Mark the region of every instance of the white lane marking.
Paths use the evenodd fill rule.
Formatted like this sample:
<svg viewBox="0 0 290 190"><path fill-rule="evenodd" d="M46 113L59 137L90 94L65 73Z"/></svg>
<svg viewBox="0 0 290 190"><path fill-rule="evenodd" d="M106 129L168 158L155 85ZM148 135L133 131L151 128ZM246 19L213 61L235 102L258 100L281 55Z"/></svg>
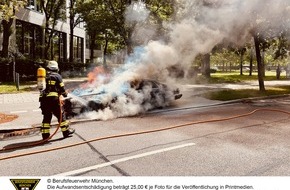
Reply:
<svg viewBox="0 0 290 190"><path fill-rule="evenodd" d="M17 111L13 111L9 112L12 114L21 113L27 113L29 111L25 110L21 110Z"/></svg>
<svg viewBox="0 0 290 190"><path fill-rule="evenodd" d="M10 111L10 114L25 113L30 112L27 110L19 110L17 111ZM42 110L38 109L34 109L34 110L31 111L33 112L39 112Z"/></svg>
<svg viewBox="0 0 290 190"><path fill-rule="evenodd" d="M176 146L166 148L148 152L140 154L115 160L101 164L96 165L83 168L76 170L71 171L58 174L55 175L57 176L70 176L86 172L109 166L113 165L117 163L125 162L131 160L149 156L152 155L169 151L182 148L192 146L196 144L194 143L186 143L188 144L184 144Z"/></svg>

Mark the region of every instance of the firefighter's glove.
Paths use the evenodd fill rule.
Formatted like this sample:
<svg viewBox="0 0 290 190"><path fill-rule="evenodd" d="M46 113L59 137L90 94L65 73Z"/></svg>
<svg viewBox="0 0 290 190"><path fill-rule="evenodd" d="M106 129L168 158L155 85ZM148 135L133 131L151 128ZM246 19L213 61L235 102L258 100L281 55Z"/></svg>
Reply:
<svg viewBox="0 0 290 190"><path fill-rule="evenodd" d="M68 95L68 94L69 93L65 92L61 95L66 98Z"/></svg>

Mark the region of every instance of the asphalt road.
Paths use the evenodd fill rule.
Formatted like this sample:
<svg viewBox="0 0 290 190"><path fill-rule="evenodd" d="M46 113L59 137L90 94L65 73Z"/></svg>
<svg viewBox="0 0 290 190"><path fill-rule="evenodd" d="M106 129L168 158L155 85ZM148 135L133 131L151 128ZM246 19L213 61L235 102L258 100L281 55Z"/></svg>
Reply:
<svg viewBox="0 0 290 190"><path fill-rule="evenodd" d="M290 176L290 170L290 131L289 124L290 118L288 114L275 111L269 111L263 110L249 116L225 121L221 121L190 125L170 130L156 132L95 141L85 144L64 149L8 159L0 160L1 167L0 176L48 176L52 175L91 176ZM72 138L62 139L60 131L49 143L44 145L16 150L1 152L0 159L14 155L53 148L107 136L121 134L151 130L198 121L213 120L251 112L256 109L278 109L290 112L290 98L280 98L208 107L197 108L189 106L186 109L183 105L189 105L190 99L185 99L178 102L169 110L160 110L137 116L104 121L96 121L75 123L72 127L76 129L76 133ZM41 139L39 133L35 133L28 136L13 137L0 141L1 147L9 147Z"/></svg>

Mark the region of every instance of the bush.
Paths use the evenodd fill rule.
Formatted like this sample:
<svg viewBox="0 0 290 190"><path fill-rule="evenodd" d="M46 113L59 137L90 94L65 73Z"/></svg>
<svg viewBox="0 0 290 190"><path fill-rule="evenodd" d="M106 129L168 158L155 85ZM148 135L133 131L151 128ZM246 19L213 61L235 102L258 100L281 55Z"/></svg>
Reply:
<svg viewBox="0 0 290 190"><path fill-rule="evenodd" d="M9 66L10 60L6 58L1 58L0 56L0 81L9 81L10 79L9 74L10 76L10 71ZM12 80L12 77L11 78Z"/></svg>
<svg viewBox="0 0 290 190"><path fill-rule="evenodd" d="M86 71L89 65L88 63L71 62L61 62L63 63L59 63L59 66L61 74L65 77L69 77L84 76L86 75Z"/></svg>
<svg viewBox="0 0 290 190"><path fill-rule="evenodd" d="M14 81L13 79L13 75L14 67L15 65L15 72L19 73L19 74L21 81L36 81L37 79L37 68L42 67L46 68L46 61L44 60L35 60L23 57L19 58L16 58L15 63L10 59L0 58L0 81L10 82ZM76 62L60 62L59 64L60 72L66 76L67 77L84 76L87 74L86 71L89 65L87 62L87 64Z"/></svg>
<svg viewBox="0 0 290 190"><path fill-rule="evenodd" d="M25 58L19 58L15 60L15 71L20 74L21 79L26 81L29 80L36 80L37 70L40 64L38 63L34 60L29 59ZM13 62L12 64L12 70L13 68Z"/></svg>
<svg viewBox="0 0 290 190"><path fill-rule="evenodd" d="M33 60L26 58L16 58L14 63L11 59L0 58L0 79L1 81L10 82L14 81L13 77L13 73L14 71L18 73L19 73L20 78L23 82L24 81L36 80L37 70L37 69L40 65L40 63L39 63L34 60Z"/></svg>

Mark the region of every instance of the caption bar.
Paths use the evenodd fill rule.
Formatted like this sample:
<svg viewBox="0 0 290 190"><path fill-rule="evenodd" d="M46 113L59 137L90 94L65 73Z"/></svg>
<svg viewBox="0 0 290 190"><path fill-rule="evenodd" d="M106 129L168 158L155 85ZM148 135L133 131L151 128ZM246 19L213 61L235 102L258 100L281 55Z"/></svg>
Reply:
<svg viewBox="0 0 290 190"><path fill-rule="evenodd" d="M102 178L88 177L49 177L29 178L25 177L21 178L10 177L0 178L0 188L8 190L65 190L69 189L78 190L131 190L274 190L290 190L290 177L106 177Z"/></svg>

